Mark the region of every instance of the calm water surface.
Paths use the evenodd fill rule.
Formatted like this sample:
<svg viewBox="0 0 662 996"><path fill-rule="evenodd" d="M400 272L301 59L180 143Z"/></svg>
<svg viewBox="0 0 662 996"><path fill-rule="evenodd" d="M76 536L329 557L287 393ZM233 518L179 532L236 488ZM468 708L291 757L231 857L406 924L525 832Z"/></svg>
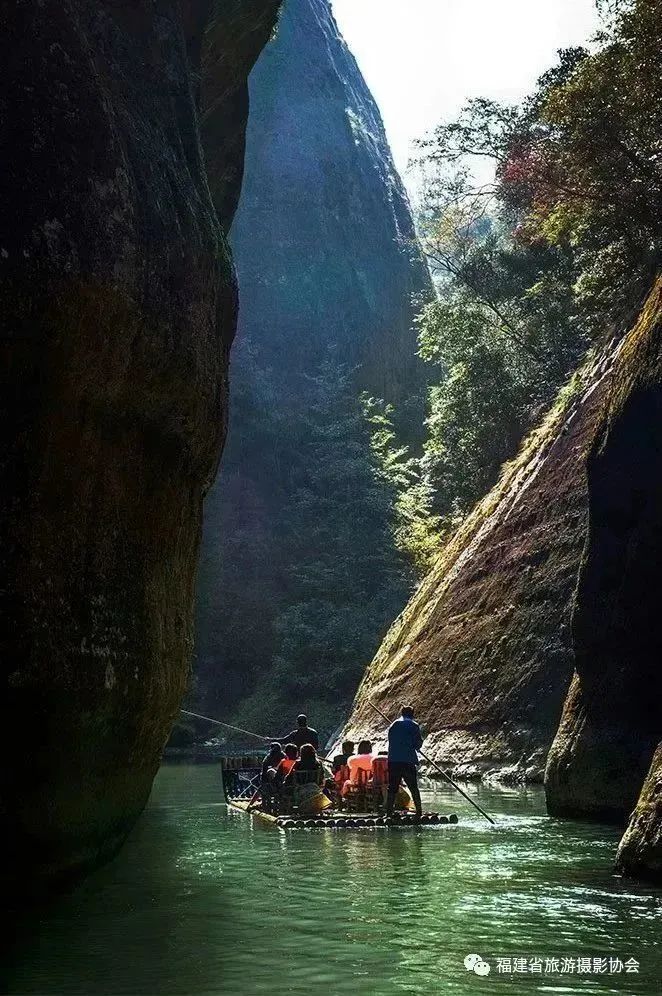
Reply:
<svg viewBox="0 0 662 996"><path fill-rule="evenodd" d="M427 794L427 807L459 812L461 825L408 831L307 831L284 834L229 811L219 801L219 775L213 767L173 766L161 770L147 811L120 856L24 931L11 967L8 993L84 996L250 996L324 993L328 996L398 996L403 993L429 994L616 993L652 996L662 995L662 892L612 876L610 869L619 833L601 826L556 821L545 816L542 792L473 788L482 805L499 820L493 830L452 793ZM544 959L610 958L639 961L639 972L576 973L555 971ZM463 966L467 954L479 954L492 967L489 976L480 977ZM505 959L526 959L526 972L503 973ZM539 973L530 970L534 958L542 959Z"/></svg>

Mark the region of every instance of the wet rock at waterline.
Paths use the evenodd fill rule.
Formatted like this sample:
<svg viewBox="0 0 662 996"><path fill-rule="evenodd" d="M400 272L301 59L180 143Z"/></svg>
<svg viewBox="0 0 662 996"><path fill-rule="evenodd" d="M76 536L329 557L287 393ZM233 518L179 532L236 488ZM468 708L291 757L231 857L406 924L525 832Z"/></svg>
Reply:
<svg viewBox="0 0 662 996"><path fill-rule="evenodd" d="M657 750L637 804L619 848L617 858L617 868L626 874L654 879L662 882L662 743Z"/></svg>
<svg viewBox="0 0 662 996"><path fill-rule="evenodd" d="M201 525L202 498L214 475L224 434L227 356L234 329L236 294L229 252L211 200L199 140L200 61L208 5L202 1L153 5L31 0L5 6L0 58L6 83L0 102L4 142L0 247L2 334L2 453L1 522L3 661L8 683L3 729L12 748L2 803L7 863L21 881L58 879L95 863L116 850L144 805L188 674L194 572ZM228 25L222 16L207 34L208 58L216 83L201 88L219 99L209 111L218 133L227 127L228 160L216 162L214 189L227 225L240 174L246 75L270 31L278 4L271 0L228 6Z"/></svg>
<svg viewBox="0 0 662 996"><path fill-rule="evenodd" d="M662 734L662 636L659 571L662 560L662 279L651 295L636 326L624 340L617 359L608 400L588 465L590 524L579 581L573 623L576 658L576 668L558 732L550 754L545 781L549 810L556 814L593 817L625 823L632 810ZM630 850L637 833L630 833Z"/></svg>

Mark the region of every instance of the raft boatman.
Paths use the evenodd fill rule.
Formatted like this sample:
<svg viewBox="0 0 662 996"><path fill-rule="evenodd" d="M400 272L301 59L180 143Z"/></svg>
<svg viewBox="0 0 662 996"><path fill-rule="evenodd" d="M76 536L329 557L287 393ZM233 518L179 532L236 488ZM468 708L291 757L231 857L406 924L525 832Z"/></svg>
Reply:
<svg viewBox="0 0 662 996"><path fill-rule="evenodd" d="M287 744L294 743L299 749L306 744L311 744L316 750L319 749L319 736L316 730L309 726L306 714L300 714L297 718L297 728L285 736L279 738L282 743Z"/></svg>
<svg viewBox="0 0 662 996"><path fill-rule="evenodd" d="M392 816L397 792L402 780L409 789L419 818L422 814L422 807L417 775L418 756L417 752L424 743L419 725L414 720L414 709L409 706L402 706L400 718L392 723L388 731L388 773L387 816Z"/></svg>

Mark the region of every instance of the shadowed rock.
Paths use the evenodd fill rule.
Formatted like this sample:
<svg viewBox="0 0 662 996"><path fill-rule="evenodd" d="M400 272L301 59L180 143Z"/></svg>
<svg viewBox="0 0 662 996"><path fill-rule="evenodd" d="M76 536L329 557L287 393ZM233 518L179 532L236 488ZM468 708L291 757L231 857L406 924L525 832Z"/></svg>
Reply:
<svg viewBox="0 0 662 996"><path fill-rule="evenodd" d="M418 246L406 193L395 167L378 107L334 20L330 0L286 0L273 41L266 46L250 77L251 114L248 127L245 181L231 236L241 291L239 330L230 365L235 385L245 385L234 392L230 434L221 472L207 500L198 586L196 643L197 673L213 708L227 714L263 684L278 653L274 618L291 583L291 569L277 574L288 513L300 484L295 473L274 454L280 444L300 431L302 387L331 359L350 368L357 398L362 388L397 405L401 438L407 441L421 428L424 405L424 373L414 326L417 299L431 295L431 280ZM285 407L276 442L270 438L269 389L278 393L272 408ZM207 157L217 155L212 128L205 126ZM366 619L365 631L374 648L383 629L373 632ZM384 613L384 623L400 608L396 600Z"/></svg>
<svg viewBox="0 0 662 996"><path fill-rule="evenodd" d="M0 45L3 163L0 232L0 300L2 319L2 463L0 533L3 665L8 685L3 726L11 752L1 803L10 872L18 880L54 880L79 871L116 851L145 802L187 678L192 638L191 611L203 496L213 478L225 430L227 356L234 329L236 295L229 252L212 203L199 140L198 107L201 91L218 98L208 113L218 136L227 128L227 153L215 159L214 188L226 225L237 197L245 122L245 76L269 32L278 5L271 0L227 4L207 33L207 66L219 75L201 87L200 60L210 5L205 2L120 3L85 0L25 0L6 6Z"/></svg>
<svg viewBox="0 0 662 996"><path fill-rule="evenodd" d="M659 571L662 560L662 280L651 295L634 330L624 339L616 364L610 394L588 464L590 507L589 529L576 598L573 623L576 667L557 736L551 749L545 779L549 810L556 814L594 817L625 823L634 806L655 749L662 736L662 636Z"/></svg>

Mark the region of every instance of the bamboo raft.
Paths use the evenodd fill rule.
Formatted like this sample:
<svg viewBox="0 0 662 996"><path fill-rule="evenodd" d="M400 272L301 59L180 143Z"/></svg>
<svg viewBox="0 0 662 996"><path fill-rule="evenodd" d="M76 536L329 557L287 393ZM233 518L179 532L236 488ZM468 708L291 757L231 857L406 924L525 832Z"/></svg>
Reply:
<svg viewBox="0 0 662 996"><path fill-rule="evenodd" d="M250 801L256 789L261 769L251 766L244 766L246 758L239 764L223 768L223 788L228 807L246 816L253 817L266 826L285 831L308 830L314 829L323 830L347 829L358 830L377 829L390 830L423 829L434 827L458 825L458 816L454 813L446 815L435 812L424 812L420 820L410 813L397 813L390 817L381 812L328 809L312 816L291 812L274 815L255 806L249 808ZM226 776L231 771L231 777Z"/></svg>

